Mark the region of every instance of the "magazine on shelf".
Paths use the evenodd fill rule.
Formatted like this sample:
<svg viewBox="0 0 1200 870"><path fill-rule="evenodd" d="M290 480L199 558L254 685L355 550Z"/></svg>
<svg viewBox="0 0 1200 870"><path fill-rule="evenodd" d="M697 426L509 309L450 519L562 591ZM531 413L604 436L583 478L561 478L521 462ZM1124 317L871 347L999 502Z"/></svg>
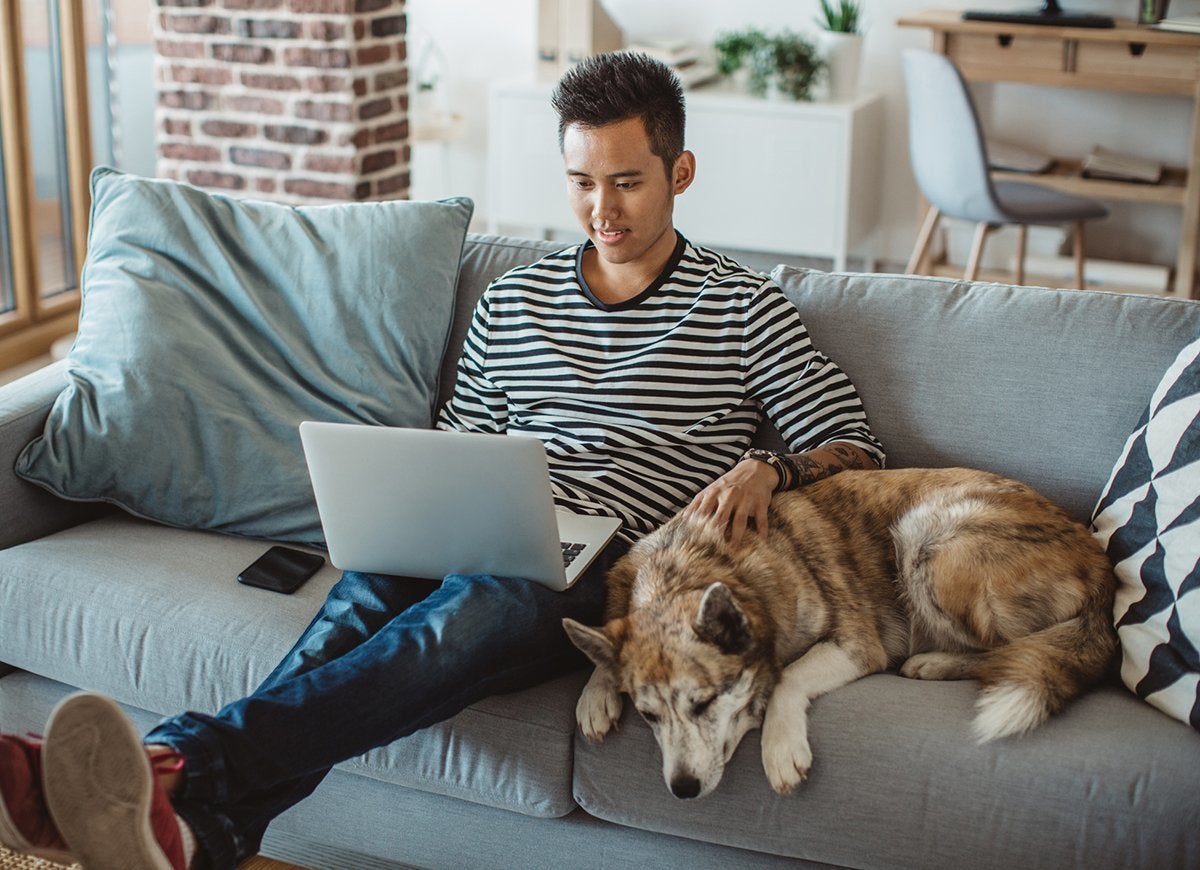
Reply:
<svg viewBox="0 0 1200 870"><path fill-rule="evenodd" d="M1096 145L1082 162L1083 176L1092 178L1136 181L1148 183L1157 183L1162 179L1163 167L1161 163L1151 160L1120 153Z"/></svg>

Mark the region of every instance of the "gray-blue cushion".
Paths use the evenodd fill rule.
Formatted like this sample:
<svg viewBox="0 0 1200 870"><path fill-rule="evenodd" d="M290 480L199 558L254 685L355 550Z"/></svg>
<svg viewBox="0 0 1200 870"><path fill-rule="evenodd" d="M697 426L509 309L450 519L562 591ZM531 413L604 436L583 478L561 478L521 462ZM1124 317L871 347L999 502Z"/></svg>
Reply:
<svg viewBox="0 0 1200 870"><path fill-rule="evenodd" d="M79 333L69 355L68 385L53 407L42 435L21 452L16 473L67 499L109 501L135 514L172 525L290 541L321 543L323 539L296 428L304 418L420 427L431 424L440 364L447 342L462 248L473 207L472 201L354 203L305 207L237 200L168 181L144 179L101 167L92 176L92 212Z"/></svg>

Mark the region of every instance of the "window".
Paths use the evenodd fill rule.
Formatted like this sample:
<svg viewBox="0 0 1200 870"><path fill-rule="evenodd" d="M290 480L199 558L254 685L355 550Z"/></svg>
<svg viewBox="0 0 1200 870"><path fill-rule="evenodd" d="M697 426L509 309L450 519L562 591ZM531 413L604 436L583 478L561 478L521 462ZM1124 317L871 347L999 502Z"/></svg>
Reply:
<svg viewBox="0 0 1200 870"><path fill-rule="evenodd" d="M73 330L79 303L78 275L85 247L87 211L87 174L91 166L82 5L70 0L25 0L0 6L0 142L3 202L0 211L0 358L0 368L43 354L54 339Z"/></svg>

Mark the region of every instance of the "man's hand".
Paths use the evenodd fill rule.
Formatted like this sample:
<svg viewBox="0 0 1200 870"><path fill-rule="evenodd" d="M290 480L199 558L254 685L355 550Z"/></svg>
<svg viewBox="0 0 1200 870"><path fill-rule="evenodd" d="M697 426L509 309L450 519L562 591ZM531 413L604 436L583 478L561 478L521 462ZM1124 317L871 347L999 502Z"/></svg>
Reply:
<svg viewBox="0 0 1200 870"><path fill-rule="evenodd" d="M775 488L779 481L778 473L770 466L760 461L741 461L695 496L684 513L705 517L723 527L732 546L738 546L749 523L753 523L759 534L766 536L768 508Z"/></svg>

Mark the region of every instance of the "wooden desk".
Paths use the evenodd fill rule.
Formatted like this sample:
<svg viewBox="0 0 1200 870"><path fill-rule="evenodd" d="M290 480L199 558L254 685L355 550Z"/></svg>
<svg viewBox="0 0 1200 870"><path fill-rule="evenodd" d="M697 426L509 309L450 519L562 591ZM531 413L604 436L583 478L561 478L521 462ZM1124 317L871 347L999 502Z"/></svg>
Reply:
<svg viewBox="0 0 1200 870"><path fill-rule="evenodd" d="M898 20L898 25L932 30L934 50L951 58L968 81L1009 82L1121 92L1164 94L1192 98L1193 117L1185 167L1168 169L1161 184L1151 185L1082 178L1078 160L1060 159L1050 175L995 173L995 177L1039 183L1055 189L1103 200L1161 203L1181 208L1180 233L1173 296L1194 297L1196 288L1197 247L1200 242L1200 36L1151 28L1119 20L1113 29L1074 28L962 20L960 10L931 10Z"/></svg>

